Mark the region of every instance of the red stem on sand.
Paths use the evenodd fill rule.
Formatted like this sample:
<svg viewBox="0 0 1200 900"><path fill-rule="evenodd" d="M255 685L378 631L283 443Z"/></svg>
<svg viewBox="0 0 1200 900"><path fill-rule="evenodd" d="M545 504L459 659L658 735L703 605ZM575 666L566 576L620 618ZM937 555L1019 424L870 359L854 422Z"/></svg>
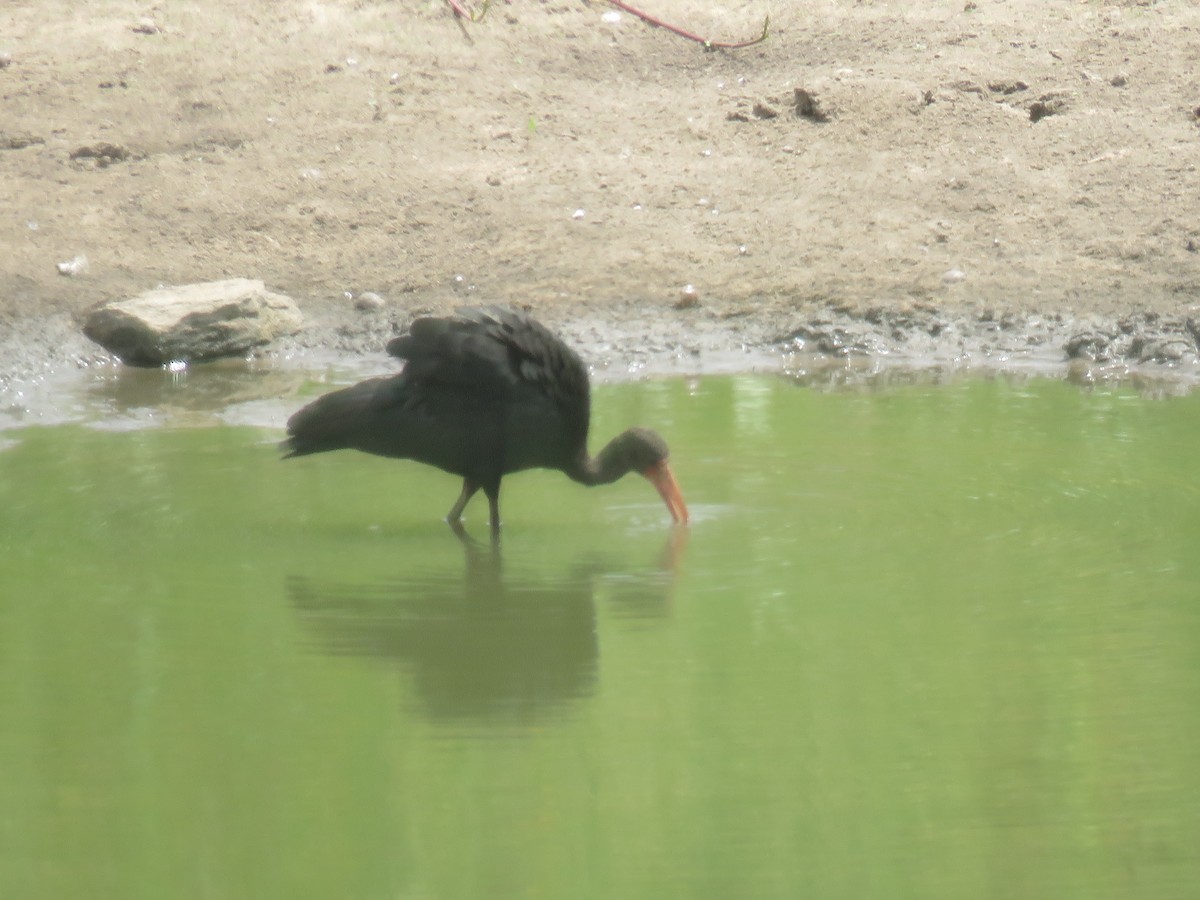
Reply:
<svg viewBox="0 0 1200 900"><path fill-rule="evenodd" d="M762 33L755 38L743 41L733 42L711 41L655 17L620 0L605 0L607 2L655 27L659 27L679 36L701 44L707 49L740 49L760 43L767 39L769 26L769 16L765 19Z"/></svg>
<svg viewBox="0 0 1200 900"><path fill-rule="evenodd" d="M662 28L676 35L701 44L706 49L739 49L755 45L767 40L769 28L769 16L765 18L762 33L753 39L735 42L711 41L651 15L620 0L605 0L605 1L655 27ZM480 20L486 12L489 0L485 0L478 14L469 13L459 0L445 0L458 17L473 22Z"/></svg>
<svg viewBox="0 0 1200 900"><path fill-rule="evenodd" d="M459 0L446 0L447 3L458 17L473 22L481 21L488 9L489 4L492 0L484 0L484 1L477 12L469 12Z"/></svg>

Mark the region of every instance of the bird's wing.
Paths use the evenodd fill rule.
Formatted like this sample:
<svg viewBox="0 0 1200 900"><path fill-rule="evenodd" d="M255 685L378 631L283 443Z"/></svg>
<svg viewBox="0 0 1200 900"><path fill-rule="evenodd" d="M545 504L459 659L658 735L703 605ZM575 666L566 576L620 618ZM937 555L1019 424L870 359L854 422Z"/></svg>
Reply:
<svg viewBox="0 0 1200 900"><path fill-rule="evenodd" d="M406 361L405 372L411 381L456 386L483 398L504 399L539 395L551 401L558 409L586 422L589 411L589 389L587 368L577 354L546 328L523 313L493 307L461 309L451 318L420 318L413 322L408 333L392 340L387 346L388 353Z"/></svg>

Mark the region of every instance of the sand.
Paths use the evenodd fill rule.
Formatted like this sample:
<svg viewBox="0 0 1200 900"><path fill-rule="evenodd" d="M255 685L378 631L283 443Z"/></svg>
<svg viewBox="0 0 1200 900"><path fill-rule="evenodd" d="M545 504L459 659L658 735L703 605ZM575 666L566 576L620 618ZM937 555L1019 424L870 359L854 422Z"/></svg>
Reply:
<svg viewBox="0 0 1200 900"><path fill-rule="evenodd" d="M481 22L459 23L443 2L63 2L40 0L0 8L0 211L0 379L105 359L79 332L80 315L90 304L164 285L249 276L295 298L310 322L302 334L269 351L292 358L322 351L373 355L415 315L488 302L526 307L579 343L588 359L628 371L737 369L789 354L1004 366L1023 363L1158 368L1195 376L1200 310L1200 7L1185 0L1112 4L1056 0L753 2L645 1L646 9L713 40L752 37L770 16L769 39L743 51L709 51L598 2L496 2Z"/></svg>

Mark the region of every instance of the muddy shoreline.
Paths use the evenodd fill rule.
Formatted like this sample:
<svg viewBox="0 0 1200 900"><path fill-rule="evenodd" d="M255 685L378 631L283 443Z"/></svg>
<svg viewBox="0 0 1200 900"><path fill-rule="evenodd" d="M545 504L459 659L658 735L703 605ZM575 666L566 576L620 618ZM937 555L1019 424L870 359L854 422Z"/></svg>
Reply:
<svg viewBox="0 0 1200 900"><path fill-rule="evenodd" d="M806 385L829 388L881 385L976 375L1061 378L1080 385L1120 384L1157 397L1188 393L1200 385L1200 320L1142 312L1116 317L997 313L988 309L950 314L930 307L848 309L825 307L790 317L714 313L699 306L648 311L628 305L570 318L551 309L535 312L582 353L598 383L660 377L776 372ZM382 351L388 339L429 308L358 311L348 302L316 306L302 332L259 350L246 359L192 366L186 375L127 367L85 338L73 317L60 315L9 321L0 340L0 429L95 419L110 412L126 426L176 421L179 409L218 421L232 421L280 428L306 378L317 377L335 384L396 370L396 363Z"/></svg>
<svg viewBox="0 0 1200 900"><path fill-rule="evenodd" d="M389 372L382 346L415 315L472 303L526 306L579 347L601 378L751 370L861 372L942 371L1031 372L1079 380L1146 379L1186 386L1196 382L1200 284L1200 231L1192 187L1200 160L1200 100L1193 75L1200 60L1200 10L1194 4L1039 0L922 5L834 0L775 6L768 41L738 52L710 52L594 3L500 4L482 23L456 24L445 3L224 3L154 8L119 0L80 16L72 3L15 3L0 9L0 81L6 112L0 138L0 409L19 409L31 386L113 367L79 332L79 317L92 304L167 286L250 276L295 299L310 322L302 334L256 355L255 370ZM758 34L769 3L657 0L655 12L709 36ZM360 314L352 301L367 291L382 297L384 309Z"/></svg>
<svg viewBox="0 0 1200 900"><path fill-rule="evenodd" d="M612 304L588 309L584 315L559 307L523 307L567 339L599 373L618 375L736 373L781 365L790 357L865 361L880 366L892 363L909 368L954 367L994 371L1039 369L1049 376L1088 366L1117 378L1125 372L1183 382L1200 378L1200 304L1175 317L1150 310L1132 311L1119 317L1048 310L1043 312L1000 312L988 307L946 310L930 304L855 307L827 305L781 315L777 309L763 315L750 308L710 310L690 300L656 310L645 304ZM320 368L327 359L386 357L382 348L417 316L449 313L457 302L357 310L349 296L341 303L303 303L307 319L301 331L251 353L254 358L292 367ZM12 317L0 331L0 385L61 370L115 364L115 358L85 337L76 318L60 314L42 317ZM488 305L481 297L469 305Z"/></svg>

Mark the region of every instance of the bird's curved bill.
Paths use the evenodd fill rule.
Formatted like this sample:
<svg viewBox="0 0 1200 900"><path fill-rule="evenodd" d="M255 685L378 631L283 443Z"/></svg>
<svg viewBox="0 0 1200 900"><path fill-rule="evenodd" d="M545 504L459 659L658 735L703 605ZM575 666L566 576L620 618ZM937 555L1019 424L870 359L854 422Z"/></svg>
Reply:
<svg viewBox="0 0 1200 900"><path fill-rule="evenodd" d="M679 487L666 460L648 468L642 473L655 487L664 501L674 521L678 523L687 524L689 517L688 510Z"/></svg>

